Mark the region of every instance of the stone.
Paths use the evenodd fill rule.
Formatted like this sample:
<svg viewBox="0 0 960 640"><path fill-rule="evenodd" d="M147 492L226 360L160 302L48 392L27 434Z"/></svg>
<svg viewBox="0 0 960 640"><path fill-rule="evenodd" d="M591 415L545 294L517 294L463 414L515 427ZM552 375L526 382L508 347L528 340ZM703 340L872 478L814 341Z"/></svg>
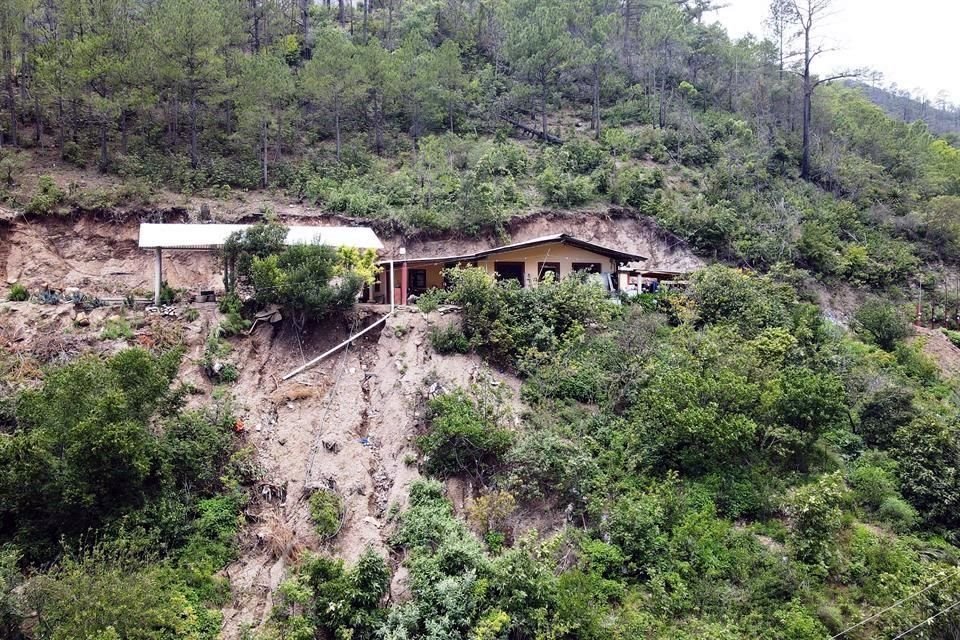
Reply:
<svg viewBox="0 0 960 640"><path fill-rule="evenodd" d="M85 327L90 325L90 321L87 313L83 312L78 312L74 319L74 323L78 326Z"/></svg>

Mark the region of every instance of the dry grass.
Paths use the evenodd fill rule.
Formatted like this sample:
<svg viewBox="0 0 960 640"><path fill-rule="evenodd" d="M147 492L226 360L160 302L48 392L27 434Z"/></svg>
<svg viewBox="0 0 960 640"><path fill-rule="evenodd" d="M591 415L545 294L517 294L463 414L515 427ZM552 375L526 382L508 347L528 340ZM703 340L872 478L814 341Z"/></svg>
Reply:
<svg viewBox="0 0 960 640"><path fill-rule="evenodd" d="M302 384L297 384L279 389L271 395L271 400L275 403L290 402L303 400L311 398L315 396L317 392L316 387Z"/></svg>
<svg viewBox="0 0 960 640"><path fill-rule="evenodd" d="M183 326L176 322L172 322L165 318L149 318L137 333L137 341L140 346L152 350L163 351L183 345L184 340L184 333Z"/></svg>
<svg viewBox="0 0 960 640"><path fill-rule="evenodd" d="M270 510L262 516L262 523L258 535L261 544L274 559L285 559L295 561L305 549L303 542L299 539L293 526L283 518L282 514L277 510Z"/></svg>

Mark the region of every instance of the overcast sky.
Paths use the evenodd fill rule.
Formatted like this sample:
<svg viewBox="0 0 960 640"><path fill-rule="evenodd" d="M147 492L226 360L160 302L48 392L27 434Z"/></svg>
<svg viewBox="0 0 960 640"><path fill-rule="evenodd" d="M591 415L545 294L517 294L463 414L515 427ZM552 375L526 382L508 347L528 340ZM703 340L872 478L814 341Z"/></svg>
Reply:
<svg viewBox="0 0 960 640"><path fill-rule="evenodd" d="M922 88L932 100L940 89L948 90L952 102L960 104L960 60L957 37L960 30L960 0L834 0L833 8L821 31L828 46L836 47L837 51L823 55L816 70L821 73L852 67L867 67L883 73L885 86L895 81L902 89ZM711 15L726 26L731 36L736 37L751 33L760 36L766 35L763 22L768 12L769 0L722 0L718 3L729 6Z"/></svg>

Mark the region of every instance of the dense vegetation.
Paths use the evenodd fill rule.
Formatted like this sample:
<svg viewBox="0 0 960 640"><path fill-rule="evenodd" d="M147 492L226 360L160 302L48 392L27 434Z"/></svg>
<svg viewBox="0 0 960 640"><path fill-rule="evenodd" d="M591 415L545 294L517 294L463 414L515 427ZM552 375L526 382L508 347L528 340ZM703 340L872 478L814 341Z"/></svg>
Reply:
<svg viewBox="0 0 960 640"><path fill-rule="evenodd" d="M274 187L333 211L386 221L402 229L476 231L537 207L573 208L612 203L652 216L704 254L766 268L782 261L858 284L884 286L914 277L922 260L955 257L960 243L960 154L955 137L938 138L923 124L893 120L856 89L796 76L792 57L796 16L782 0L771 41L730 40L719 26L708 23L712 2L636 2L578 1L352 3L191 1L55 3L18 0L5 3L0 26L6 113L1 130L7 186L15 182L25 160L13 150L53 142L67 162L114 172L130 180L134 191L96 194L65 190L48 180L19 205L35 213L105 206L143 197L142 182L219 195L236 188ZM514 123L554 145L511 141ZM812 95L809 133L802 117L806 94ZM797 181L805 151L809 151L808 181Z"/></svg>
<svg viewBox="0 0 960 640"><path fill-rule="evenodd" d="M286 587L274 621L280 637L308 637L321 628L342 637L323 611L331 599L350 607L356 638L726 638L824 639L876 613L881 614L847 633L848 638L890 637L954 604L960 595L960 521L956 516L960 410L954 388L939 379L923 356L899 337L873 345L825 323L814 306L784 282L716 266L699 274L689 294L651 297L624 308L597 302L597 288L571 279L526 290L496 282L479 269L452 273L453 290L436 296L463 305L462 325L453 327L470 347L497 364L520 371L528 410L519 429L488 385L452 390L428 400L428 423L417 443L428 475L467 477L481 488L464 522L456 517L439 481L415 484L392 541L410 572L412 600L386 608L368 593L380 593L379 562L366 557L350 574L324 560L306 564ZM562 529L551 535L511 539L507 520L516 507L545 504L563 513ZM922 637L953 638L960 620L952 609L934 620Z"/></svg>
<svg viewBox="0 0 960 640"><path fill-rule="evenodd" d="M710 20L709 0L427 0L362 2L183 0L8 0L0 4L0 199L28 215L41 216L147 202L157 186L223 199L236 190L266 189L401 232L477 233L538 209L617 209L624 215L648 215L703 256L754 268L748 273L715 266L696 275L690 292L609 303L601 291L576 277L527 290L500 284L475 269L450 272L451 291L421 297L423 306L446 301L462 308L461 323L436 328L430 342L439 353L473 353L522 377L526 412L516 424L491 384L423 398L418 465L429 478L412 486L408 510L398 514L391 561L368 550L353 567L324 556L304 558L281 588L267 638L511 638L823 639L878 613L843 637L891 636L940 613L922 632L929 638L959 635L960 406L955 386L911 343L903 310L877 297L858 308L849 332L823 319L807 288L813 278L883 291L916 280L947 310L925 269L960 259L960 149L956 135L890 117L858 88L799 77L787 54L796 17L774 1L780 38L732 40ZM44 373L42 387L24 390L5 384L0 402L0 635L16 637L26 616L35 639L214 638L228 587L214 574L232 556L252 453L238 449L229 402L223 399L202 410L184 410L184 389L171 386L180 353L131 350L108 357L85 356ZM283 247L283 227L267 223L232 239L225 251L228 290L200 363L215 382L236 380L222 337L248 328L240 294L316 317L347 305L372 271L372 256L317 247ZM54 147L57 161L118 177L121 186L90 190L43 176L24 193L26 168L49 162ZM507 521L518 507L564 514L551 535L513 538ZM339 530L342 505L336 494L317 491L309 500L313 525L322 538ZM478 490L465 520L456 516L439 480L462 477ZM410 600L387 605L393 560L410 570ZM105 326L104 339L130 337L128 324ZM6 296L23 301L30 292L15 284Z"/></svg>
<svg viewBox="0 0 960 640"><path fill-rule="evenodd" d="M354 303L363 285L372 283L377 255L375 250L310 244L284 245L289 228L277 222L269 221L232 234L227 240L222 251L225 264L225 285L228 295L221 308L229 307L239 301L240 295L238 289L249 289L254 302L259 305L276 304L314 319L320 319L331 312L349 307Z"/></svg>
<svg viewBox="0 0 960 640"><path fill-rule="evenodd" d="M219 607L229 593L229 585L213 575L232 557L245 493L241 485L252 480L234 436L234 417L225 398L205 409L183 409L185 389L170 387L182 353L174 350L156 356L140 349L128 349L106 359L90 355L48 372L41 387L22 391L2 404L0 450L0 633L6 638L17 638L20 618L33 611L32 639L218 637L220 625ZM23 567L44 568L43 572L31 573L23 591L18 588Z"/></svg>

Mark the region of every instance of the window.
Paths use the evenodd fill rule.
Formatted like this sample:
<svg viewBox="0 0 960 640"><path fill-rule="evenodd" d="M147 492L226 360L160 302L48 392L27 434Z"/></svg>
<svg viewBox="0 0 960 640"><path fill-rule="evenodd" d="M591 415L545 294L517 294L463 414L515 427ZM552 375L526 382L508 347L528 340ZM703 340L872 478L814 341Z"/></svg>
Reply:
<svg viewBox="0 0 960 640"><path fill-rule="evenodd" d="M586 262L573 262L572 266L573 272L581 271L585 271L592 274L598 274L602 273L602 263Z"/></svg>
<svg viewBox="0 0 960 640"><path fill-rule="evenodd" d="M501 280L516 280L522 288L524 285L524 274L525 266L523 262L494 262L494 269L496 276Z"/></svg>
<svg viewBox="0 0 960 640"><path fill-rule="evenodd" d="M548 273L552 273L554 281L559 281L560 277L560 262L538 262L538 280L541 282L546 279Z"/></svg>

